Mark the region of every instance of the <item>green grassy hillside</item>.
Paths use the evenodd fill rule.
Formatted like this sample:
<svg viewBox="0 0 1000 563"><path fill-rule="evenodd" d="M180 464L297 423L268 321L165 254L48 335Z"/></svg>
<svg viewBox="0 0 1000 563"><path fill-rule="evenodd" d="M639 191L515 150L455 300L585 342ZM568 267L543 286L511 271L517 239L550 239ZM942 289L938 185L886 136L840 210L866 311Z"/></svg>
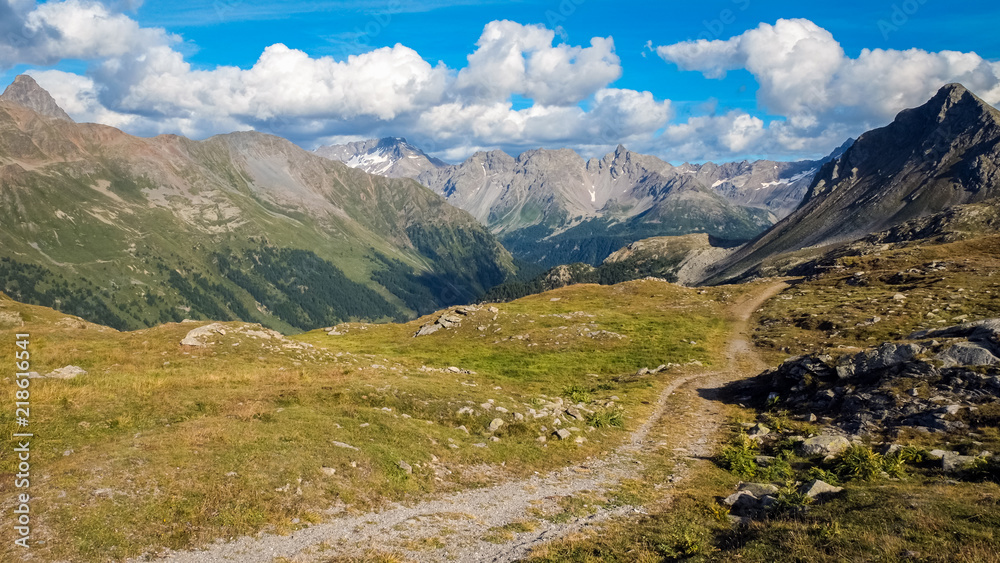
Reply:
<svg viewBox="0 0 1000 563"><path fill-rule="evenodd" d="M44 118L21 106L0 102L0 251L0 289L22 301L48 306L124 330L186 319L247 320L288 332L315 328L349 319L401 320L450 304L468 302L512 273L512 257L473 218L413 181L375 177L307 153L283 139L255 133L236 133L198 142L170 135L144 140L107 127Z"/></svg>

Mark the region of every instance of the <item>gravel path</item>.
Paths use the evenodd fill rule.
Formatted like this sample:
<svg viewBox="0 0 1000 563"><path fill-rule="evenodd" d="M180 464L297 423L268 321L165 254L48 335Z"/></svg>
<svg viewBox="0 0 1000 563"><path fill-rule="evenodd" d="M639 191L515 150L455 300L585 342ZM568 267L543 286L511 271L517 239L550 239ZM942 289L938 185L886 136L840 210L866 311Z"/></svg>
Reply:
<svg viewBox="0 0 1000 563"><path fill-rule="evenodd" d="M557 499L586 493L606 493L624 480L642 476L641 451L662 448L680 458L703 458L712 455L712 439L721 421L721 408L709 393L699 397L697 390L715 388L737 377L750 374L737 372L738 358L755 369L763 366L747 340L747 319L755 309L786 286L781 282L763 286L730 309L737 321L726 353L728 367L723 371L689 375L673 381L661 394L652 415L614 452L598 460L529 478L462 492L408 506L397 505L378 512L341 517L283 536L244 537L227 543L214 543L203 550L167 553L155 560L176 563L270 563L280 556L296 562L321 562L333 556L362 555L369 549L403 554L412 561L509 562L524 558L533 547L618 516L644 512L641 507L598 508L594 514L558 524L532 516L532 510L557 508ZM683 416L692 421L684 435L670 437L670 444L649 439L675 393L684 393L688 406ZM483 540L491 528L520 521L531 521L537 526L533 531L519 533L503 544ZM680 462L666 487L683 479L689 468Z"/></svg>

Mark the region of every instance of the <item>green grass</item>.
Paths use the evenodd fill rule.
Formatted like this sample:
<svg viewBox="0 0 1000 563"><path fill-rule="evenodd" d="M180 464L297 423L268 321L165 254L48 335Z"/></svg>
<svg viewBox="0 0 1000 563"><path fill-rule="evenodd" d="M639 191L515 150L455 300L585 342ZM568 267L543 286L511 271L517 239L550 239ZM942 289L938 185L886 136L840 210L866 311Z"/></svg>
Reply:
<svg viewBox="0 0 1000 563"><path fill-rule="evenodd" d="M849 256L838 259L841 268L797 284L777 298L769 301L755 317L754 341L775 363L790 355L817 353L843 354L851 349L900 339L917 330L943 327L1000 315L996 303L1000 290L1000 280L993 275L1000 265L1000 236L985 236L979 238L945 244L904 246L862 256ZM862 285L854 285L852 281L856 272L864 272ZM928 266L935 262L945 264L945 270L931 270ZM896 294L905 295L903 300L894 299ZM908 273L913 268L924 273Z"/></svg>
<svg viewBox="0 0 1000 563"><path fill-rule="evenodd" d="M413 339L420 322L399 325L352 325L342 338L315 331L284 342L237 335L241 323L226 323L228 334L212 337L215 344L202 348L181 348L178 342L197 324L173 324L125 333L71 320L49 309L19 304L0 297L0 312L18 312L26 326L0 328L0 342L12 342L14 332L30 332L33 370L44 373L66 365L78 365L89 372L73 380L31 380L32 424L39 433L31 461L38 472L32 509L46 516L33 552L39 557L77 561L120 560L165 548L187 549L214 540L265 531L286 533L321 519L326 509L367 510L391 501L404 501L579 463L615 446L646 417L659 390L688 367L638 379L619 377L660 363L712 362L723 346L722 291L705 295L659 282L637 282L611 287L582 286L503 305L498 317L468 320L458 329ZM534 441L546 419L514 420L545 397L554 398L573 387L599 401L614 401L622 420L589 433L585 444ZM626 338L596 339L579 335L577 327L621 333ZM499 415L506 421L497 442L489 442L488 422ZM7 452L0 453L0 472L11 472L15 459ZM0 428L13 432L12 412L0 410ZM478 323L499 323L504 330L484 336ZM10 363L13 345L0 347L0 362ZM502 335L531 334L531 339L496 342ZM452 365L478 372L474 375L440 371ZM401 458L414 467L411 475L397 468ZM285 348L295 342L316 344L312 349ZM490 400L509 413L479 407ZM484 463L496 469L488 473L469 470ZM452 474L436 480L435 468L447 468ZM7 543L0 548L0 560L11 555ZM466 405L475 408L475 415L457 414ZM12 402L12 386L1 397ZM358 449L338 447L334 440Z"/></svg>
<svg viewBox="0 0 1000 563"><path fill-rule="evenodd" d="M904 561L908 553L920 561L997 561L1000 545L996 532L1000 523L1000 484L982 479L982 474L970 470L959 480L945 480L933 464L920 462L915 447L890 456L879 456L863 446L823 466L791 455L789 460L795 476L782 480L759 474L743 476L716 464L701 467L666 498L645 497L649 515L614 520L594 530L541 546L532 552L531 562L719 561L788 562ZM766 517L742 526L731 523L721 499L733 492L738 481L783 482L775 504ZM796 491L796 483L815 478L844 486L844 492L817 502ZM905 478L885 478L878 475L889 457L914 462ZM732 433L733 447L745 451L755 451ZM854 470L871 465L872 472ZM780 454L776 449L768 449L761 453Z"/></svg>
<svg viewBox="0 0 1000 563"><path fill-rule="evenodd" d="M938 462L927 461L923 452L935 447L971 455L983 450L1000 451L1000 411L985 402L977 412L963 415L970 432L930 434L902 430L890 441L906 446L892 454L881 455L870 445L856 445L831 462L798 457L791 435L808 436L823 430L819 424L791 420L782 411L738 409L733 416L740 420L764 423L778 435L773 444L759 449L734 425L712 464L697 464L693 476L667 495L641 485L631 499L646 503L649 516L625 518L535 549L530 562L676 561L823 562L859 561L1000 562L1000 489L996 459L978 461L961 473L944 475ZM763 306L751 319L754 340L769 361L775 364L794 354L827 353L836 356L886 341L895 341L917 330L1000 316L1000 282L994 275L1000 266L1000 236L939 244L914 244L841 257L839 269L799 282ZM781 486L777 507L763 518L741 527L730 522L721 500L732 493L739 480L773 482ZM843 493L812 503L796 491L795 483L816 479L844 488ZM777 457L766 467L759 467L754 458L762 454ZM861 285L848 282L860 271L865 272ZM945 262L945 270L930 270L929 263ZM913 382L900 381L898 385L910 389Z"/></svg>

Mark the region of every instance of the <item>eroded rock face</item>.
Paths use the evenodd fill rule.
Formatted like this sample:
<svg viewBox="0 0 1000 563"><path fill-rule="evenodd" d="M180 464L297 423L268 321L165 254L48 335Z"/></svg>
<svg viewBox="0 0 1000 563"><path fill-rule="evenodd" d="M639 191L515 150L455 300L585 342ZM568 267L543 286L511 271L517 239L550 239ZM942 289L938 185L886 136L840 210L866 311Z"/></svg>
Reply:
<svg viewBox="0 0 1000 563"><path fill-rule="evenodd" d="M15 79L0 96L0 100L9 101L30 109L42 115L71 122L72 118L61 108L48 92L40 87L33 78L27 75L19 75Z"/></svg>

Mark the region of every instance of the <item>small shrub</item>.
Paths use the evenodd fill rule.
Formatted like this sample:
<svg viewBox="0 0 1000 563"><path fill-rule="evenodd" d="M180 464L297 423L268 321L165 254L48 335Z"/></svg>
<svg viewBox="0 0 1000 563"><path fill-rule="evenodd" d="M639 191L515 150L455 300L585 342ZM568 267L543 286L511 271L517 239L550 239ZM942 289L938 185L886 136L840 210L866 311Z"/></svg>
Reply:
<svg viewBox="0 0 1000 563"><path fill-rule="evenodd" d="M903 461L908 464L914 465L926 461L927 453L924 449L914 446L906 446L896 451L894 455L898 456Z"/></svg>
<svg viewBox="0 0 1000 563"><path fill-rule="evenodd" d="M898 478L902 478L906 476L905 469L905 465L907 464L906 457L902 452L902 450L898 450L897 452L884 456L882 462L883 470L891 477Z"/></svg>
<svg viewBox="0 0 1000 563"><path fill-rule="evenodd" d="M713 519L719 522L728 522L728 518L730 514L730 507L720 504L711 504L709 507L709 512Z"/></svg>
<svg viewBox="0 0 1000 563"><path fill-rule="evenodd" d="M824 540L830 541L840 536L842 531L842 530L838 521L831 521L818 526L817 532L819 537Z"/></svg>
<svg viewBox="0 0 1000 563"><path fill-rule="evenodd" d="M693 529L688 528L675 534L668 539L666 543L659 543L654 547L661 555L671 558L692 557L709 551L709 542L705 534Z"/></svg>
<svg viewBox="0 0 1000 563"><path fill-rule="evenodd" d="M843 478L870 481L878 479L884 470L884 458L867 446L854 444L841 454L838 461L837 471Z"/></svg>
<svg viewBox="0 0 1000 563"><path fill-rule="evenodd" d="M624 412L620 409L604 409L589 414L586 418L588 424L596 428L624 427Z"/></svg>
<svg viewBox="0 0 1000 563"><path fill-rule="evenodd" d="M963 470L961 475L964 480L975 481L990 481L1000 483L1000 459L996 456L988 458L977 457L967 466Z"/></svg>
<svg viewBox="0 0 1000 563"><path fill-rule="evenodd" d="M765 405L765 410L772 410L777 409L781 402L780 397L775 393L771 393L767 399Z"/></svg>
<svg viewBox="0 0 1000 563"><path fill-rule="evenodd" d="M783 488L778 494L776 498L776 502L770 507L770 511L776 514L798 514L804 512L806 506L814 500L806 494L798 492L794 487L789 486Z"/></svg>
<svg viewBox="0 0 1000 563"><path fill-rule="evenodd" d="M743 432L735 436L730 445L725 446L717 458L718 465L742 478L749 479L755 477L758 473L758 467L755 461L758 450L758 444Z"/></svg>
<svg viewBox="0 0 1000 563"><path fill-rule="evenodd" d="M589 390L579 385L575 385L564 388L563 395L569 398L573 403L589 403L592 399L592 397Z"/></svg>
<svg viewBox="0 0 1000 563"><path fill-rule="evenodd" d="M840 477L835 473L813 465L805 474L806 480L820 480L834 486L840 486Z"/></svg>
<svg viewBox="0 0 1000 563"><path fill-rule="evenodd" d="M774 460L766 467L757 469L757 477L764 481L776 482L782 482L792 480L796 474L789 462L781 456Z"/></svg>

